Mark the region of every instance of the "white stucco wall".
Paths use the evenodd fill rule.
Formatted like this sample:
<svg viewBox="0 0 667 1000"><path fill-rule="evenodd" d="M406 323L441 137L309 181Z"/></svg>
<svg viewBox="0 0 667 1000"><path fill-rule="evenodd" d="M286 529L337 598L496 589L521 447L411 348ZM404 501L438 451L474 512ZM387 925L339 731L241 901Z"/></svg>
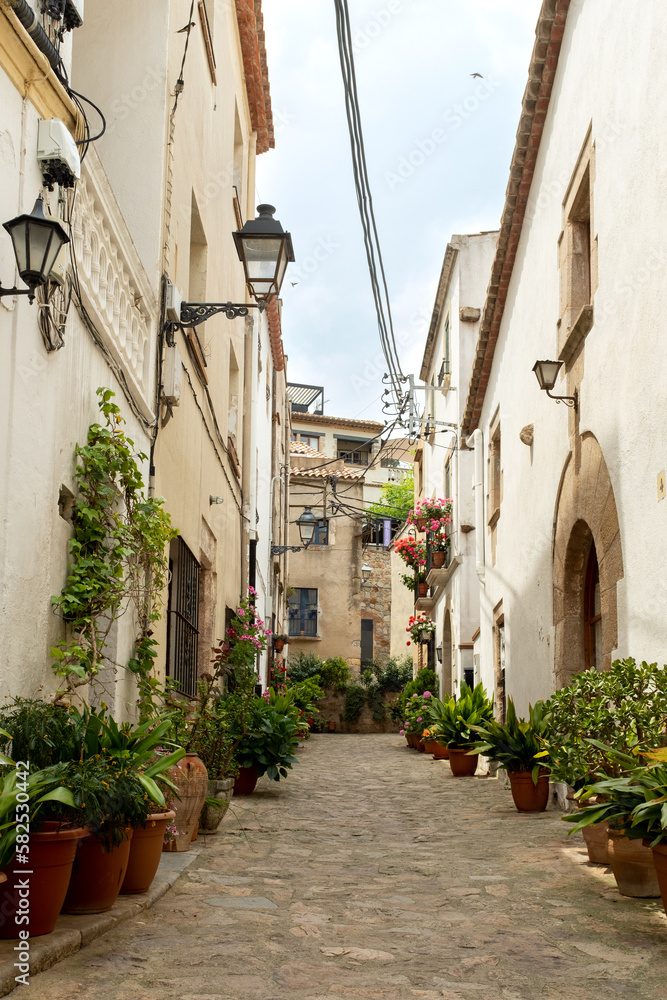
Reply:
<svg viewBox="0 0 667 1000"><path fill-rule="evenodd" d="M624 575L618 586L618 654L665 662L667 646L667 586L661 572L667 547L667 503L658 501L656 476L667 464L667 401L664 391L667 364L661 342L667 298L667 206L664 199L667 98L663 83L667 7L659 0L642 3L573 0L567 21L557 74L530 195L528 216L519 246L481 421L487 448L489 423L498 408L501 418L503 487L496 565L490 565L488 544L480 649L484 682L493 683L492 613L502 599L507 643L506 686L520 709L553 691L554 634L552 588L553 521L560 478L570 448L568 428L569 411L540 392L531 369L537 359L557 357L557 321L559 314L558 238L563 225L562 202L591 122L597 172L593 184L594 231L598 241L598 288L594 297L595 322L585 341L585 370L581 388L579 431L595 434L609 470L620 522ZM529 448L518 440L522 426L535 424L534 444ZM563 380L554 391L565 392Z"/></svg>

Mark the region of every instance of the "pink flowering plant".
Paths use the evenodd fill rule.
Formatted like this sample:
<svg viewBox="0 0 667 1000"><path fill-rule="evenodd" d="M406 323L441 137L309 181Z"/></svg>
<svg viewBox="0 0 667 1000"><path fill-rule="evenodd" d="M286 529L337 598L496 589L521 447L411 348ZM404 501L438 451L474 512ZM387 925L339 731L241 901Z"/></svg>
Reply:
<svg viewBox="0 0 667 1000"><path fill-rule="evenodd" d="M408 567L419 573L426 564L426 547L424 542L415 538L409 537L405 537L395 542L394 551L401 557Z"/></svg>
<svg viewBox="0 0 667 1000"><path fill-rule="evenodd" d="M255 596L254 588L248 587L248 596L242 599L225 633L225 638L221 646L223 661L233 670L246 667L253 670L257 655L266 649L269 638L272 634L257 613L253 603Z"/></svg>
<svg viewBox="0 0 667 1000"><path fill-rule="evenodd" d="M451 524L452 499L442 499L430 498L418 502L408 516L407 524L425 523L425 530L436 532L440 528Z"/></svg>
<svg viewBox="0 0 667 1000"><path fill-rule="evenodd" d="M422 695L414 694L406 703L404 715L404 720L400 731L400 735L417 735L421 738L423 732L430 724L430 717L429 710L432 697L431 692L425 692Z"/></svg>
<svg viewBox="0 0 667 1000"><path fill-rule="evenodd" d="M423 612L415 616L410 616L408 625L406 629L411 638L405 643L409 646L413 642L417 644L428 642L431 637L436 632L436 624Z"/></svg>

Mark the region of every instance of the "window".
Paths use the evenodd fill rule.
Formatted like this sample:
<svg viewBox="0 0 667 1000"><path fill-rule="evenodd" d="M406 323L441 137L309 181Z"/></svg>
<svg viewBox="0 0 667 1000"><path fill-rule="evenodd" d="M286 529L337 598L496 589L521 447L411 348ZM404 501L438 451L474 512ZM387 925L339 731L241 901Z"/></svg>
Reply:
<svg viewBox="0 0 667 1000"><path fill-rule="evenodd" d="M319 436L315 435L310 435L301 433L299 435L299 439L302 443L307 445L317 451L319 451Z"/></svg>
<svg viewBox="0 0 667 1000"><path fill-rule="evenodd" d="M559 242L560 291L559 348L559 359L568 362L591 329L593 322L593 298L597 285L597 242L593 233L593 184L595 167L594 150L589 132L570 182L563 204L563 229Z"/></svg>
<svg viewBox="0 0 667 1000"><path fill-rule="evenodd" d="M197 675L200 565L180 536L171 542L169 564L171 579L169 591L167 629L167 674L176 681L180 692L193 697L197 695Z"/></svg>
<svg viewBox="0 0 667 1000"><path fill-rule="evenodd" d="M369 453L361 451L349 451L338 449L338 459L343 459L346 464L351 465L367 466L368 464Z"/></svg>
<svg viewBox="0 0 667 1000"><path fill-rule="evenodd" d="M361 650L360 661L362 667L368 665L373 659L374 629L374 621L371 619L361 619Z"/></svg>
<svg viewBox="0 0 667 1000"><path fill-rule="evenodd" d="M324 546L328 545L329 539L329 522L324 520L320 520L315 528L313 538L311 545L319 545Z"/></svg>
<svg viewBox="0 0 667 1000"><path fill-rule="evenodd" d="M587 561L584 594L584 631L585 665L586 669L602 670L602 629L601 596L598 561L595 546L591 544Z"/></svg>
<svg viewBox="0 0 667 1000"><path fill-rule="evenodd" d="M499 517L502 498L501 436L499 416L495 417L490 430L489 456L488 460L489 470L488 518L489 524L493 526Z"/></svg>
<svg viewBox="0 0 667 1000"><path fill-rule="evenodd" d="M313 588L295 588L294 594L289 597L289 636L316 636L318 632L318 590Z"/></svg>
<svg viewBox="0 0 667 1000"><path fill-rule="evenodd" d="M444 475L444 495L446 499L452 499L452 458L450 455L445 462Z"/></svg>

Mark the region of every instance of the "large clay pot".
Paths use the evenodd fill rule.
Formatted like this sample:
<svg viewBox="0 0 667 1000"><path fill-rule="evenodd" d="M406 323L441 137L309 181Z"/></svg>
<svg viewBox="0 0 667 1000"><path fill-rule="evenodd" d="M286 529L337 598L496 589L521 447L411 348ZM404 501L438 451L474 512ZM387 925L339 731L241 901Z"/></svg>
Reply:
<svg viewBox="0 0 667 1000"><path fill-rule="evenodd" d="M611 867L620 893L626 896L644 898L657 898L661 895L651 850L644 846L641 839L631 839L614 830L608 830L608 849Z"/></svg>
<svg viewBox="0 0 667 1000"><path fill-rule="evenodd" d="M546 810L549 798L549 772L542 768L539 774L537 784L533 782L531 771L507 771L513 799L517 810L521 812L540 812Z"/></svg>
<svg viewBox="0 0 667 1000"><path fill-rule="evenodd" d="M435 551L432 555L432 568L442 568L445 562L446 552L444 551Z"/></svg>
<svg viewBox="0 0 667 1000"><path fill-rule="evenodd" d="M197 826L208 788L208 773L205 766L196 754L187 754L184 758L167 771L167 775L177 784L179 799L172 795L167 796L167 808L174 810L176 814L173 824L178 832L173 839L163 846L163 850L171 852L180 852L188 850Z"/></svg>
<svg viewBox="0 0 667 1000"><path fill-rule="evenodd" d="M80 914L90 914L108 911L114 904L119 894L128 865L131 841L133 833L131 827L124 830L124 838L121 844L110 851L106 851L100 838L96 835L92 834L78 841L71 879L63 907L63 913Z"/></svg>
<svg viewBox="0 0 667 1000"><path fill-rule="evenodd" d="M470 776L474 775L477 768L479 754L468 755L467 751L449 747L449 760L450 766L453 776L457 777Z"/></svg>
<svg viewBox="0 0 667 1000"><path fill-rule="evenodd" d="M428 595L428 591L429 587L428 583L424 581L420 581L418 584L418 597L425 597Z"/></svg>
<svg viewBox="0 0 667 1000"><path fill-rule="evenodd" d="M419 752L423 753L425 752L425 748L424 744L419 736L417 736L416 739L416 748L417 748Z"/></svg>
<svg viewBox="0 0 667 1000"><path fill-rule="evenodd" d="M239 796L247 796L253 793L258 780L258 770L256 766L250 767L241 767L234 783L234 795Z"/></svg>
<svg viewBox="0 0 667 1000"><path fill-rule="evenodd" d="M608 849L608 822L604 822L584 827L582 831L588 852L589 862L593 864L597 864L610 865L610 859Z"/></svg>
<svg viewBox="0 0 667 1000"><path fill-rule="evenodd" d="M667 914L667 844L661 843L652 848L652 856L663 905ZM648 846L651 841L644 841L644 846Z"/></svg>
<svg viewBox="0 0 667 1000"><path fill-rule="evenodd" d="M45 823L43 831L30 833L29 848L29 875L14 874L15 865L13 861L0 876L0 883L5 883L0 889L0 938L18 938L20 929L29 930L31 938L52 932L66 896L76 852L78 840L89 833L86 828L63 829L55 822ZM23 923L16 925L15 915L23 910L18 882L29 881L29 926Z"/></svg>
<svg viewBox="0 0 667 1000"><path fill-rule="evenodd" d="M155 877L160 862L166 828L169 822L175 818L175 811L171 811L153 814L149 816L144 826L135 828L130 844L128 864L120 892L122 894L135 894L147 892Z"/></svg>
<svg viewBox="0 0 667 1000"><path fill-rule="evenodd" d="M423 742L424 752L430 754L434 755L436 749L438 745L434 740L430 739Z"/></svg>
<svg viewBox="0 0 667 1000"><path fill-rule="evenodd" d="M234 791L234 779L230 778L209 780L208 785L207 798L216 800L221 803L220 809L204 804L200 819L200 828L203 833L211 835L216 833L229 806Z"/></svg>
<svg viewBox="0 0 667 1000"><path fill-rule="evenodd" d="M434 759L449 759L449 750L447 746L436 741L433 741L433 755Z"/></svg>
<svg viewBox="0 0 667 1000"><path fill-rule="evenodd" d="M414 749L418 749L419 743L419 739L417 735L411 733L406 735L406 738L410 747Z"/></svg>

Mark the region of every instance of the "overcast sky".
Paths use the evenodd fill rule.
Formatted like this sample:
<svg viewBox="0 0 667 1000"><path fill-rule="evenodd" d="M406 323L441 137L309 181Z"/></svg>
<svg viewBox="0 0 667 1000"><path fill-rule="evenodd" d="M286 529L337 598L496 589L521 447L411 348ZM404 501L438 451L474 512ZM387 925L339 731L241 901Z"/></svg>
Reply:
<svg viewBox="0 0 667 1000"><path fill-rule="evenodd" d="M403 372L418 374L445 247L452 234L474 233L498 227L541 0L349 0L366 154ZM296 257L283 286L283 330L290 381L325 385L326 414L381 420L382 360L353 181L338 50L333 0L264 0L263 6L277 148L258 158L257 197L277 206L276 216L292 234Z"/></svg>

